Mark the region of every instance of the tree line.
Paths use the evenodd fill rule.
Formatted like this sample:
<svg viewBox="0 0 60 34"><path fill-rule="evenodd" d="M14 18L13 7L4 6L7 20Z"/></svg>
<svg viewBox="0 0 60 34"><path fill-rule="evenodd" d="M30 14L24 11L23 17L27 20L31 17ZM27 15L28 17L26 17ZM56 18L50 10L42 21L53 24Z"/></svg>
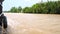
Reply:
<svg viewBox="0 0 60 34"><path fill-rule="evenodd" d="M17 7L12 7L9 11L9 12L14 13L35 13L39 14L37 13L42 14L60 14L60 1L51 1L47 2L37 3L30 7L26 7L24 8L20 7L16 8Z"/></svg>

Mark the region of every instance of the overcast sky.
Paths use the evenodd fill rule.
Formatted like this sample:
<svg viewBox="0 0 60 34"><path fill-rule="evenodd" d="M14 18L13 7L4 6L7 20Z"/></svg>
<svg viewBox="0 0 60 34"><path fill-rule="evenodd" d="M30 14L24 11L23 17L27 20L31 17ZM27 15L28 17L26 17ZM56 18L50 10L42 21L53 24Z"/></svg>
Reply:
<svg viewBox="0 0 60 34"><path fill-rule="evenodd" d="M23 8L27 6L31 6L36 3L41 2L41 0L5 0L3 3L3 11L7 11L11 9L11 7L17 7L21 6ZM43 0L45 2L48 0Z"/></svg>

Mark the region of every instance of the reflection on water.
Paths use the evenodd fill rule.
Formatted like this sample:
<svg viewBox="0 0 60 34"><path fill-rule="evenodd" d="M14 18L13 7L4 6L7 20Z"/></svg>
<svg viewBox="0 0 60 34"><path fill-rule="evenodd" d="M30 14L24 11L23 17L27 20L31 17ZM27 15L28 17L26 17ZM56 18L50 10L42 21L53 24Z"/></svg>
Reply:
<svg viewBox="0 0 60 34"><path fill-rule="evenodd" d="M49 15L45 14L26 14L14 13L10 14L12 13L7 14L9 13L4 14L7 16L8 22L8 26L7 31L8 29L8 34L60 34L60 15L53 15L49 14L51 15L47 14Z"/></svg>

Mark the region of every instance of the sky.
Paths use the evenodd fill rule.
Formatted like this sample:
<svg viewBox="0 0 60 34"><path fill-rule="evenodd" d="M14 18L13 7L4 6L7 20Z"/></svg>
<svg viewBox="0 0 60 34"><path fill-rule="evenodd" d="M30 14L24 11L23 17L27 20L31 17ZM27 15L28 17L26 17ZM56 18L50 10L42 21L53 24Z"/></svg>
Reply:
<svg viewBox="0 0 60 34"><path fill-rule="evenodd" d="M3 11L7 11L11 9L13 7L17 7L21 6L23 8L28 6L29 7L33 5L34 4L41 2L41 0L5 0L3 3ZM45 2L48 0L43 0Z"/></svg>

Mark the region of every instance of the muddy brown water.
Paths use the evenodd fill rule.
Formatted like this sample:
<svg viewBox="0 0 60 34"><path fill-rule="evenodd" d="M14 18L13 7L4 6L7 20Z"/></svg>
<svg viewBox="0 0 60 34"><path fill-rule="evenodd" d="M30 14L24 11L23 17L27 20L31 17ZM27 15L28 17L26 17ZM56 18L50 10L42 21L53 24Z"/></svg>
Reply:
<svg viewBox="0 0 60 34"><path fill-rule="evenodd" d="M8 24L8 29L7 27L8 34L60 34L60 15L48 14L30 14L18 13L5 13L5 16L7 16Z"/></svg>

